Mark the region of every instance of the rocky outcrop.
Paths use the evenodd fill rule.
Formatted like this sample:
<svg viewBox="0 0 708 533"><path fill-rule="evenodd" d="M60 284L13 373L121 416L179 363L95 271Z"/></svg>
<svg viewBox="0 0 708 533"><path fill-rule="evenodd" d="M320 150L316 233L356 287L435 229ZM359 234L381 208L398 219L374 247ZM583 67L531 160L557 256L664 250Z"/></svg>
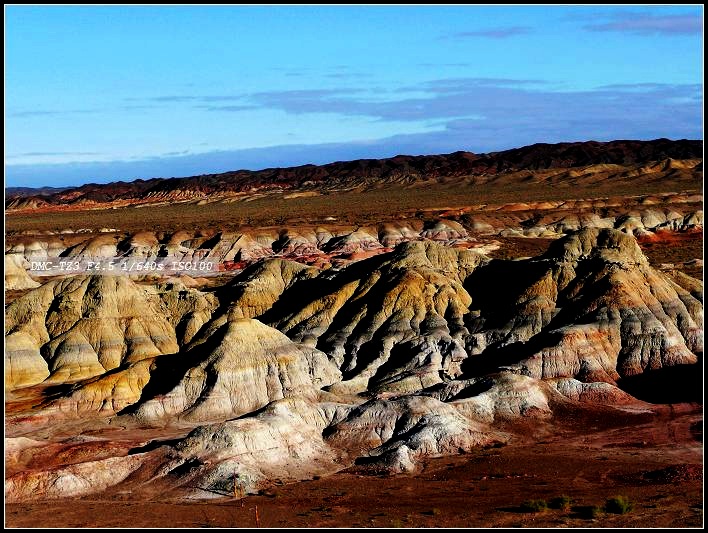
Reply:
<svg viewBox="0 0 708 533"><path fill-rule="evenodd" d="M84 259L89 260L118 257L118 238L116 235L102 234L82 241L68 248L62 252L62 256L76 260L80 260Z"/></svg>
<svg viewBox="0 0 708 533"><path fill-rule="evenodd" d="M356 252L372 250L382 248L382 244L378 240L378 235L365 229L361 228L340 237L334 237L327 241L323 247L325 251L335 254L351 254Z"/></svg>
<svg viewBox="0 0 708 533"><path fill-rule="evenodd" d="M352 391L365 390L371 379L378 384L395 382L398 389L419 388L439 382L441 371L451 377L459 374L459 363L465 357L462 337L466 332L462 321L469 304L469 296L462 286L462 280L485 259L473 251L463 251L423 242L401 244L395 252L356 263L340 272L324 273L311 283L296 285L286 292L262 318L295 340L317 348L327 353L342 370L346 383L337 385L338 389L348 388ZM396 360L396 364L384 365L390 359Z"/></svg>
<svg viewBox="0 0 708 533"><path fill-rule="evenodd" d="M56 394L49 394L41 405L44 411L49 413L56 419L98 417L104 417L111 416L136 403L140 400L144 388L150 381L158 369L171 364L159 361L159 357L152 357L132 363L125 364L113 370L94 377L81 380Z"/></svg>
<svg viewBox="0 0 708 533"><path fill-rule="evenodd" d="M467 232L461 224L457 222L449 220L440 220L426 224L420 234L421 237L437 241L453 241L466 238L468 236Z"/></svg>
<svg viewBox="0 0 708 533"><path fill-rule="evenodd" d="M229 314L238 317L254 318L262 315L272 307L285 291L294 285L316 277L320 273L318 269L306 266L296 262L282 259L266 259L249 267L242 272L220 291L221 300L229 303Z"/></svg>
<svg viewBox="0 0 708 533"><path fill-rule="evenodd" d="M338 448L356 450L355 454L366 458L365 463L382 467L391 472L408 472L417 470L421 458L453 454L471 450L476 447L487 446L505 440L501 434L490 431L488 427L464 416L453 406L429 397L419 396L408 396L388 401L376 400L365 403L350 411L345 419L327 429L327 441Z"/></svg>
<svg viewBox="0 0 708 533"><path fill-rule="evenodd" d="M7 502L18 502L42 499L52 499L82 496L99 492L124 480L142 465L143 458L139 454L125 457L112 457L97 461L88 461L56 469L18 473L5 480L5 497Z"/></svg>
<svg viewBox="0 0 708 533"><path fill-rule="evenodd" d="M37 470L14 468L5 484L10 501L89 494L136 478L169 485L192 497L254 493L274 479L295 480L336 471L351 465L387 472L414 472L427 457L453 454L507 441L516 426L546 428L558 413L590 409L647 410L647 406L621 389L626 378L695 362L702 356L702 283L686 275L652 268L632 235L612 228L585 228L554 241L544 255L513 261L492 260L480 253L426 240L399 243L393 251L336 268L318 269L280 258L260 259L217 290L202 292L175 279L144 287L123 276L83 276L51 281L17 299L6 310L6 385L20 404L11 410L13 433L34 438L15 442L14 461L20 461L20 449L40 447L50 431L46 421L62 421L86 428L103 421L138 432L163 427L176 438L139 447L127 456L99 457ZM54 386L35 391L21 388L44 381ZM22 408L32 403L29 415Z"/></svg>
<svg viewBox="0 0 708 533"><path fill-rule="evenodd" d="M175 459L172 468L188 462L195 466L188 479L192 486L202 487L195 495L209 498L208 492L227 495L257 493L259 488L270 483L273 479L298 480L336 471L341 467L339 460L344 454L325 443L322 436L323 431L338 411L346 412L347 408L334 405L320 407L308 400L297 398L287 398L273 402L256 415L215 424L200 426L174 446Z"/></svg>
<svg viewBox="0 0 708 533"><path fill-rule="evenodd" d="M5 291L10 290L24 290L38 287L41 284L32 279L23 265L24 259L17 254L6 254L4 262L5 276Z"/></svg>
<svg viewBox="0 0 708 533"><path fill-rule="evenodd" d="M478 315L467 326L477 337L478 347L468 362L470 372L483 372L506 365L516 371L539 378L572 377L585 381L604 381L613 384L618 378L665 366L694 363L703 349L702 303L667 276L651 268L634 239L619 231L606 229L586 229L553 243L548 252L537 259L493 265L472 275L466 285L472 297L472 308ZM492 271L510 280L501 291L492 289Z"/></svg>
<svg viewBox="0 0 708 533"><path fill-rule="evenodd" d="M154 290L151 288L147 290L150 296L154 295L159 298L158 305L160 310L174 328L179 346L183 346L190 342L193 338L209 320L218 307L218 299L213 293L203 293L195 289L185 286L184 281L177 279L172 279L156 286Z"/></svg>
<svg viewBox="0 0 708 533"><path fill-rule="evenodd" d="M325 234L308 231L299 231L286 230L280 233L278 240L273 243L273 251L286 256L304 256L322 254L318 246L332 238L332 234Z"/></svg>
<svg viewBox="0 0 708 533"><path fill-rule="evenodd" d="M369 390L403 393L417 391L467 374L478 375L504 368L539 378L567 378L614 383L617 379L665 366L695 362L702 349L702 284L685 275L667 275L652 268L632 237L615 229L584 229L554 243L544 256L521 261L490 261L477 252L452 248L423 241L402 243L394 251L339 269L323 271L282 259L266 259L253 264L215 294L187 288L177 280L145 289L122 277L81 277L53 281L21 298L8 307L6 358L10 366L10 386L40 382L51 372L50 381L62 382L94 377L121 365L167 353L191 352L201 345L210 346L239 320L257 318L304 346L310 360L330 360L342 371L343 381L335 384L329 371L311 378L341 393Z"/></svg>
<svg viewBox="0 0 708 533"><path fill-rule="evenodd" d="M47 362L41 356L37 347L37 341L34 336L26 332L18 331L6 336L5 341L4 361L5 389L14 389L36 384L41 382L49 376L50 372Z"/></svg>
<svg viewBox="0 0 708 533"><path fill-rule="evenodd" d="M183 259L192 259L196 258L217 261L235 261L252 260L272 254L272 249L260 243L250 235L237 233L220 232L210 239L202 243L197 250L186 250Z"/></svg>
<svg viewBox="0 0 708 533"><path fill-rule="evenodd" d="M447 402L455 406L460 413L474 421L490 424L501 421L511 421L524 418L541 419L550 418L552 411L549 400L560 397L553 389L544 382L537 379L508 372L502 372L478 378L461 379L444 383L423 391L425 395Z"/></svg>
<svg viewBox="0 0 708 533"><path fill-rule="evenodd" d="M562 379L550 380L549 383L565 397L578 402L618 406L636 403L635 399L625 392L614 386L607 383L601 382L584 383L571 378L560 378Z"/></svg>
<svg viewBox="0 0 708 533"><path fill-rule="evenodd" d="M405 241L417 240L419 236L418 231L411 224L401 223L386 223L380 225L378 229L378 239L382 246L387 247L393 247Z"/></svg>
<svg viewBox="0 0 708 533"><path fill-rule="evenodd" d="M6 247L6 254L22 256L26 262L37 261L45 261L50 259L59 257L66 247L60 240L53 236L47 236L38 239L34 238L27 240L23 239Z"/></svg>
<svg viewBox="0 0 708 533"><path fill-rule="evenodd" d="M122 255L130 257L149 257L154 255L154 250L158 249L160 243L155 233L148 231L142 231L129 236L129 237L119 243L117 247L121 254Z"/></svg>
<svg viewBox="0 0 708 533"><path fill-rule="evenodd" d="M5 253L24 257L23 265L27 268L31 261L94 261L115 257L136 261L142 260L161 265L161 269L151 274L168 277L185 272L175 271L175 264L190 262L204 263L210 266L206 275L240 270L267 257L277 256L320 267L341 266L385 252L403 242L427 240L490 252L498 246L484 237L556 239L584 228L616 228L649 243L669 239L677 234L700 233L703 227L702 195L668 193L662 195L563 201L528 202L498 205L486 204L464 207L456 210L431 212L425 221L412 219L383 223L376 227L334 226L330 227L290 226L275 230L251 230L227 231L205 230L127 233L108 228L109 232L82 230L44 236L10 235ZM45 272L41 275L47 279L52 273Z"/></svg>
<svg viewBox="0 0 708 533"><path fill-rule="evenodd" d="M6 339L5 360L14 370L6 376L6 386L15 387L39 382L47 377L44 370L33 374L25 369L39 370L48 367L50 381L63 382L95 376L116 368L125 362L133 362L160 354L175 353L179 350L174 329L151 302L146 292L124 276L79 276L49 282L12 302L6 310Z"/></svg>
<svg viewBox="0 0 708 533"><path fill-rule="evenodd" d="M208 337L196 339L185 353L180 355L179 363L161 360L153 371L139 403L129 413L142 421L181 419L192 421L206 421L221 420L252 412L275 400L294 395L308 396L313 393L311 371L326 375L329 363L326 358L311 359L319 368L310 370L307 357L293 342L280 332L253 319L232 319ZM335 368L328 371L335 380L339 375Z"/></svg>

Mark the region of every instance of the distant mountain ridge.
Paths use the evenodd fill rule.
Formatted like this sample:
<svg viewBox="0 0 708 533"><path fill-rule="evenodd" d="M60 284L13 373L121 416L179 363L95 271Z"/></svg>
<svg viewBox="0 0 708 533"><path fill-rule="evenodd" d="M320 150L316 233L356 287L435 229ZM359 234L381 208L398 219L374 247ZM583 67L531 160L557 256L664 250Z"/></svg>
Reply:
<svg viewBox="0 0 708 533"><path fill-rule="evenodd" d="M37 188L29 187L5 187L5 193L7 197L15 197L38 196L46 196L63 191L71 187L41 187Z"/></svg>
<svg viewBox="0 0 708 533"><path fill-rule="evenodd" d="M423 181L451 179L469 176L497 176L522 170L537 171L556 168L560 169L596 165L635 165L667 160L695 160L703 158L703 142L699 140L679 140L657 139L652 141L619 140L607 142L592 141L550 144L541 143L519 148L482 154L461 151L440 155L409 156L403 155L382 159L367 159L283 168L270 168L256 171L242 170L187 177L159 178L102 184L89 184L60 190L19 188L6 188L6 210L14 210L85 204L97 205L115 202L145 202L165 200L190 200L215 195L242 193L256 190L348 188L386 184L409 184Z"/></svg>

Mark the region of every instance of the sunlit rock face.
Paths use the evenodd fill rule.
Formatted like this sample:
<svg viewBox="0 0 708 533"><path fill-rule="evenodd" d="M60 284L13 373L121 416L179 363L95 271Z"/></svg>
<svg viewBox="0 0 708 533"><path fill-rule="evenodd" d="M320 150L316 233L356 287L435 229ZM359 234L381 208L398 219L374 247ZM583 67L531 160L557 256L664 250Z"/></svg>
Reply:
<svg viewBox="0 0 708 533"><path fill-rule="evenodd" d="M160 354L177 353L179 349L174 329L158 310L146 291L124 276L78 276L48 282L11 303L6 310L6 361L13 370L6 377L6 388L37 383L48 377L44 371L33 374L14 369L23 367L37 369L45 365L49 373L48 380L59 383L96 376L119 367L123 363L136 361ZM32 363L20 364L25 359Z"/></svg>
<svg viewBox="0 0 708 533"><path fill-rule="evenodd" d="M468 328L481 338L480 345L485 347L477 358L482 370L475 370L474 356L467 361L471 372L484 371L492 366L502 366L538 378L572 377L585 381L602 381L613 383L619 378L666 366L694 363L703 349L702 303L668 276L652 268L631 236L616 230L592 228L580 231L553 243L547 253L534 259L497 265L507 282L500 291L495 291L492 284L493 263L469 278L468 287L478 314Z"/></svg>
<svg viewBox="0 0 708 533"><path fill-rule="evenodd" d="M696 362L702 354L702 283L684 274L651 267L630 231L593 227L578 230L554 241L546 252L532 259L492 260L483 253L429 240L400 241L392 251L324 270L279 257L260 258L215 290L199 290L177 277L146 285L121 276L80 276L51 280L19 297L6 308L6 390L19 395L30 385L49 386L30 411L30 420L54 419L76 424L105 423L121 427L182 430L179 438L124 455L12 474L6 481L6 493L12 501L93 494L139 475L153 483L167 478L195 497L206 497L209 491L234 491L235 478L246 492L254 492L274 479L297 480L340 470L355 463L390 472L415 472L428 457L453 454L506 442L514 423L550 424L559 408L586 409L603 408L644 409L646 405L617 387L621 379ZM42 446L26 439L9 441L19 458L25 447ZM319 234L334 246L351 244L350 240ZM402 229L382 229L394 243Z"/></svg>

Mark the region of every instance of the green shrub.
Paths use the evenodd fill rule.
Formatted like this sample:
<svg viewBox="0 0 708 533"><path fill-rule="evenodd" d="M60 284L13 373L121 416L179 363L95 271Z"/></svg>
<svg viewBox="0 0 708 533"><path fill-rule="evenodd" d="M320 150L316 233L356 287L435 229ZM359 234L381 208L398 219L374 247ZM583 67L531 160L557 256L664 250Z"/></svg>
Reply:
<svg viewBox="0 0 708 533"><path fill-rule="evenodd" d="M558 509L566 511L570 509L573 502L572 498L566 495L562 495L552 499L549 503L549 507L553 509Z"/></svg>
<svg viewBox="0 0 708 533"><path fill-rule="evenodd" d="M609 513L620 514L625 514L630 512L633 508L633 503L629 499L624 496L619 495L611 498L606 501L605 507L605 511Z"/></svg>
<svg viewBox="0 0 708 533"><path fill-rule="evenodd" d="M542 512L548 510L548 503L544 500L539 499L537 500L528 500L521 505L521 510L525 512Z"/></svg>
<svg viewBox="0 0 708 533"><path fill-rule="evenodd" d="M599 506L596 505L594 506L587 507L586 516L591 519L595 519L602 515L603 513L603 508Z"/></svg>

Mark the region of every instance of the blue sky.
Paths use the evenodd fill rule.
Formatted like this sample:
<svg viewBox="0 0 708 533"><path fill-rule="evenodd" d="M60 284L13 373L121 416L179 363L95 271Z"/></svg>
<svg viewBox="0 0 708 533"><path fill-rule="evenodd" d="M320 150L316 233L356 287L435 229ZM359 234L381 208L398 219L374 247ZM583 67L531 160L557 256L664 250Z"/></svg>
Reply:
<svg viewBox="0 0 708 533"><path fill-rule="evenodd" d="M40 7L6 6L5 109L6 186L57 186L163 176L180 176L247 168L252 169L367 157L468 151L487 152L542 142L615 139L702 138L702 7L693 6L649 7L390 6L190 7Z"/></svg>

